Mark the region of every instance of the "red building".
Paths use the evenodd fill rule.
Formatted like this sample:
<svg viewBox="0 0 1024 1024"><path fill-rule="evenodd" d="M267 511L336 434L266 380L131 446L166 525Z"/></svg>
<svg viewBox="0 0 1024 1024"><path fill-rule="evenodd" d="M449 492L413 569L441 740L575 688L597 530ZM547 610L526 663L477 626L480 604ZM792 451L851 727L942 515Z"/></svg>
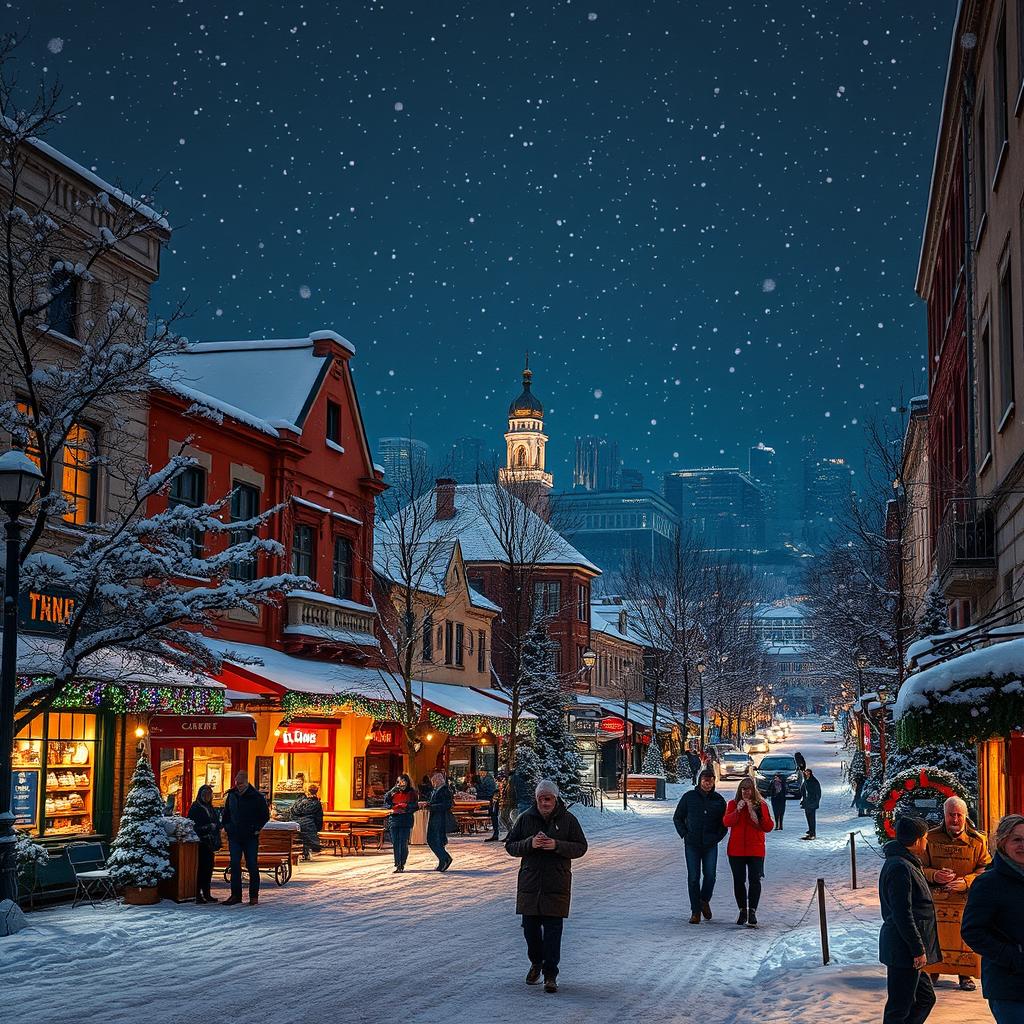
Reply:
<svg viewBox="0 0 1024 1024"><path fill-rule="evenodd" d="M401 737L373 725L384 717L387 695L377 670L382 664L372 592L372 538L375 498L386 486L372 461L350 369L354 347L332 331L320 331L304 339L199 343L157 372L160 387L151 396L148 457L155 467L183 449L197 464L174 481L170 495L152 498L153 513L173 502L194 505L232 495L224 514L239 522L271 507L280 507L267 526L268 535L283 543L284 556L261 556L234 571L255 577L290 572L311 577L319 590L291 593L276 607L226 613L210 646L218 652L232 650L263 664L224 663L222 675L235 711L256 712L234 732L199 722L162 723L150 736L154 765L164 793L181 792L185 801L204 780L222 794L239 768L247 768L256 784L282 799L297 795L309 782L317 782L328 808L359 803L392 772ZM227 543L219 537L195 536L193 544L208 555ZM380 759L380 781L371 779L374 757Z"/></svg>

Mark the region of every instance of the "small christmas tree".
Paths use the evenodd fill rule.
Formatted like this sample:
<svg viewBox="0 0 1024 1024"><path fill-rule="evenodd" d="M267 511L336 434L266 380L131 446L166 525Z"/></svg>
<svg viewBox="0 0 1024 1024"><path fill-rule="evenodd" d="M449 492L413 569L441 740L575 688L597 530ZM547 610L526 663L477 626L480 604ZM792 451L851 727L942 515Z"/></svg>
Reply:
<svg viewBox="0 0 1024 1024"><path fill-rule="evenodd" d="M138 760L118 830L107 865L111 870L113 879L118 886L155 887L160 881L172 877L174 872L169 860L169 836L163 823L164 805L148 760L142 753Z"/></svg>
<svg viewBox="0 0 1024 1024"><path fill-rule="evenodd" d="M535 742L543 776L555 782L564 796L572 800L579 795L583 763L577 750L575 736L567 730L567 699L554 665L555 646L541 623L532 628L525 638L522 655L522 693L524 707L536 716Z"/></svg>
<svg viewBox="0 0 1024 1024"><path fill-rule="evenodd" d="M663 753L660 744L655 735L648 747L641 769L642 774L655 776L664 778L666 774L666 768Z"/></svg>
<svg viewBox="0 0 1024 1024"><path fill-rule="evenodd" d="M939 582L938 575L934 573L922 603L922 611L917 625L916 634L917 639L942 635L951 631L949 624L947 602Z"/></svg>

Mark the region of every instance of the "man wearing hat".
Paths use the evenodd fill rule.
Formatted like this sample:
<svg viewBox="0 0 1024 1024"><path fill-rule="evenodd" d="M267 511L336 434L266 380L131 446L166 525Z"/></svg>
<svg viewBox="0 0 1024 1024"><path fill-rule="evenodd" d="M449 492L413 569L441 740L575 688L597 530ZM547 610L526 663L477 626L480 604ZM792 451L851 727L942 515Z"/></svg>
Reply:
<svg viewBox="0 0 1024 1024"><path fill-rule="evenodd" d="M882 925L879 937L879 959L887 968L887 1000L881 1024L923 1024L936 1002L931 978L924 967L941 961L935 910L930 889L922 869L922 860L928 846L928 825L919 818L904 816L895 821L895 839L884 846L885 859L878 880Z"/></svg>

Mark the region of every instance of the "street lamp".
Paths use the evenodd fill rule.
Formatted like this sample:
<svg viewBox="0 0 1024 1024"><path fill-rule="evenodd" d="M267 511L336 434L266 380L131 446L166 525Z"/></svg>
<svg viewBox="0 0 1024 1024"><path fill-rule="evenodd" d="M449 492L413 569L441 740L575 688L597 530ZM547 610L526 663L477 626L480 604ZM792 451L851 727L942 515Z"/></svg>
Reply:
<svg viewBox="0 0 1024 1024"><path fill-rule="evenodd" d="M597 661L597 655L592 649L588 647L583 652L581 657L585 670L589 672L593 669Z"/></svg>
<svg viewBox="0 0 1024 1024"><path fill-rule="evenodd" d="M854 662L858 675L858 697L863 699L863 672L868 664L868 658L863 652L859 652L855 655Z"/></svg>
<svg viewBox="0 0 1024 1024"><path fill-rule="evenodd" d="M17 659L17 642L21 515L33 502L43 477L37 466L24 452L11 450L0 457L0 507L8 518L5 525L6 557L4 584L2 653L0 657L0 900L17 900L17 868L15 856L15 819L11 809L12 793L12 767Z"/></svg>

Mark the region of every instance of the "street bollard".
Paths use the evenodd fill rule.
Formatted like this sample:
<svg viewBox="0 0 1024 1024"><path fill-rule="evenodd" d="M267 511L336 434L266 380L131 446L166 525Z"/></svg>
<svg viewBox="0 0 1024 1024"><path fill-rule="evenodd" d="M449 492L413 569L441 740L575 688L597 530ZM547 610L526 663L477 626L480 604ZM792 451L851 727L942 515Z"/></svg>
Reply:
<svg viewBox="0 0 1024 1024"><path fill-rule="evenodd" d="M855 838L856 832L849 832L850 842L851 874L852 881L850 886L855 891L858 887Z"/></svg>
<svg viewBox="0 0 1024 1024"><path fill-rule="evenodd" d="M823 965L829 965L830 959L825 904L825 886L824 879L820 878L817 881L817 893Z"/></svg>

